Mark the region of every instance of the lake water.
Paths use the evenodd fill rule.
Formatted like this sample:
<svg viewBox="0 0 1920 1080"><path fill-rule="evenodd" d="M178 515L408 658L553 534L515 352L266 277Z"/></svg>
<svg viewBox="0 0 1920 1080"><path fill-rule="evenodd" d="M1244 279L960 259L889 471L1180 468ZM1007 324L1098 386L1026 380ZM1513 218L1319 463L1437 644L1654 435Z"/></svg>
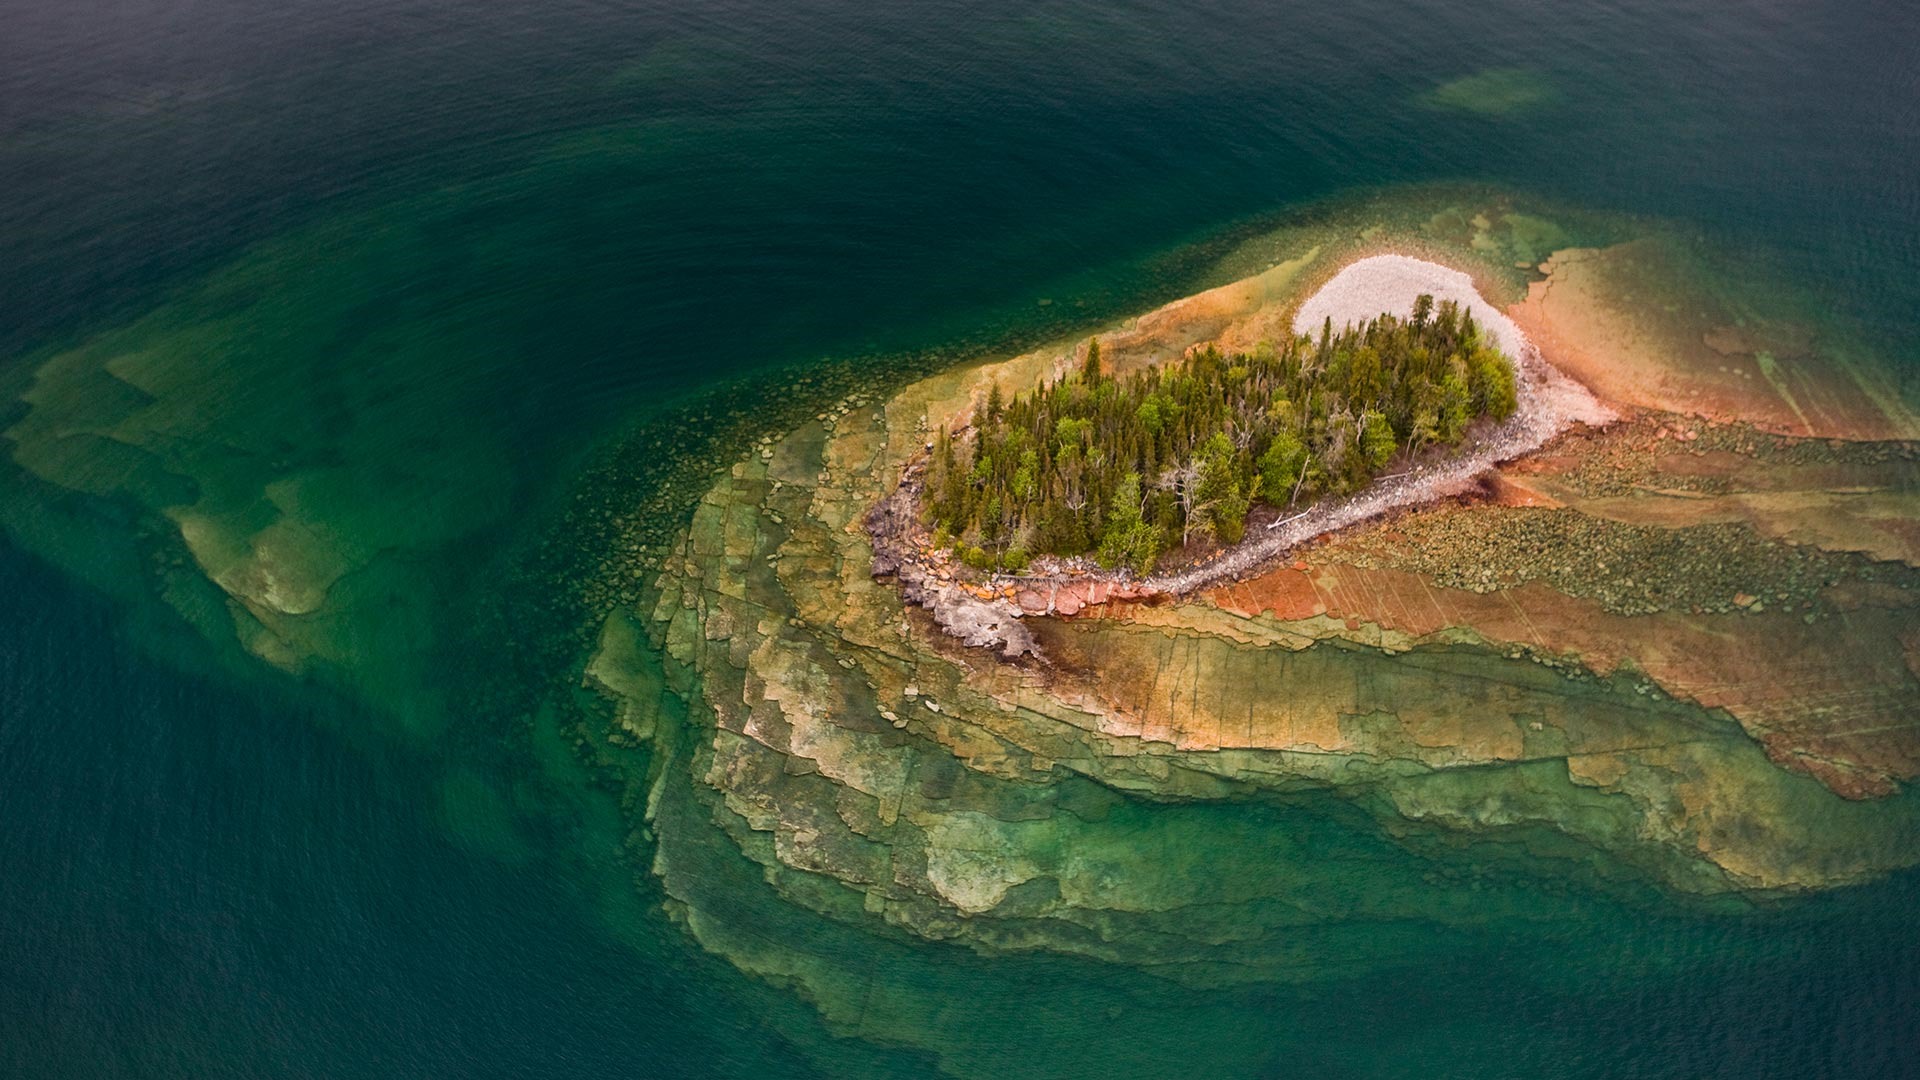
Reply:
<svg viewBox="0 0 1920 1080"><path fill-rule="evenodd" d="M551 731L580 651L577 594L616 506L638 507L661 537L681 527L709 469L843 390L1082 329L1190 291L1232 241L1280 220L1457 185L1603 214L1660 217L1824 296L1831 319L1920 370L1920 6L1894 3L1252 3L768 3L185 0L165 5L14 0L0 24L0 428L24 416L36 369L118 365L167 416L165 429L66 440L71 457L6 469L0 665L0 1075L31 1077L920 1076L942 1068L931 1041L837 1038L804 1001L702 952L670 918L608 777L586 773ZM1857 1077L1920 1075L1920 877L1909 875L1775 910L1652 920L1600 910L1562 969L1550 941L1489 930L1463 967L1206 994L1094 963L989 962L931 945L874 942L875 964L948 966L978 987L926 1027L967 1031L974 1075L1058 1075L1070 1057L1119 1075ZM339 564L304 583L321 615L274 668L207 629L227 617L173 533L204 527L203 558L267 500L303 526L282 536L289 567L326 550ZM59 387L76 417L122 416L89 380ZM1117 1023L1119 999L1172 1020ZM1619 935L1604 973L1577 966Z"/></svg>

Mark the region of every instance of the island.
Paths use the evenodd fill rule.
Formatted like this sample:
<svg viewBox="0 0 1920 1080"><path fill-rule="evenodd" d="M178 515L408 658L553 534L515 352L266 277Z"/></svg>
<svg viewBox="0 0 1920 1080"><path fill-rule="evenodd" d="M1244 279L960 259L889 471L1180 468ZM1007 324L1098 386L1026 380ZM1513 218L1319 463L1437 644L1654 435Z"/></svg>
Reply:
<svg viewBox="0 0 1920 1080"><path fill-rule="evenodd" d="M1378 254L1351 261L1301 304L1281 345L1264 338L1244 352L1225 353L1213 342L1189 346L1177 361L1106 370L1098 337L1059 360L1038 386L1007 398L998 380L990 380L962 420L939 423L933 439L903 467L899 484L867 517L878 573L892 577L953 637L1012 656L1034 654L1038 646L1017 620L1029 615L1075 614L1092 602L1178 596L1255 572L1317 537L1388 512L1458 493L1489 469L1532 452L1572 425L1599 425L1617 418L1581 386L1552 367L1512 321L1486 303L1465 272L1402 254Z"/></svg>
<svg viewBox="0 0 1920 1080"><path fill-rule="evenodd" d="M1191 987L1307 983L1406 964L1473 963L1490 927L1549 971L1635 962L1581 928L1764 911L1920 864L1920 426L1898 354L1822 316L1823 298L1704 252L1696 234L1468 190L1421 190L1322 207L1236 242L1203 277L1130 314L1054 296L1055 337L821 380L711 412L715 457L654 440L633 449L672 485L617 472L568 514L592 546L531 586L587 610L557 667L578 691L580 719L533 715L543 755L585 762L614 790L636 875L702 946L732 966L794 989L833 1029L964 1059L979 1048L969 1008L981 964L1101 962ZM460 470L393 484L373 432L350 461L284 455L276 414L215 410L246 386L208 381L187 345L153 347L168 325L143 325L63 352L36 369L7 431L24 482L5 507L50 558L87 549L97 518L33 513L95 495L173 538L166 559L127 559L123 591L288 672L374 693L440 661L394 598L431 595L401 587L494 498ZM1354 370L1370 336L1435 336L1419 379ZM203 426L218 414L224 449L207 451ZM347 507L379 526L332 528ZM204 310L245 323L217 293Z"/></svg>
<svg viewBox="0 0 1920 1080"><path fill-rule="evenodd" d="M1784 299L1758 314L1682 272L1685 248L1654 233L1598 249L1544 248L1550 224L1501 206L1434 211L1395 232L1349 221L1274 238L1249 273L1087 336L848 396L790 432L770 433L713 483L637 608L609 615L584 680L613 710L585 742L611 764L635 744L654 748L631 801L671 908L705 946L748 971L799 988L837 1030L899 1038L888 1018L940 1011L954 977L935 958L894 968L847 960L891 935L951 943L983 956L1050 952L1143 968L1194 985L1303 980L1473 950L1478 927L1538 928L1544 948L1597 899L1661 910L1732 910L1871 879L1920 860L1920 742L1919 535L1911 483L1920 426L1871 363L1816 365ZM1339 407L1306 374L1321 345L1440 332L1449 310L1457 342L1436 374ZM1214 389L1213 419L1170 436L1157 394L1182 377ZM1198 456L1193 501L1181 507L1178 472ZM824 917L803 938L788 931L796 907ZM1162 445L1127 444L1160 412ZM1512 363L1512 412L1492 361ZM1112 415L1113 435L1078 429Z"/></svg>

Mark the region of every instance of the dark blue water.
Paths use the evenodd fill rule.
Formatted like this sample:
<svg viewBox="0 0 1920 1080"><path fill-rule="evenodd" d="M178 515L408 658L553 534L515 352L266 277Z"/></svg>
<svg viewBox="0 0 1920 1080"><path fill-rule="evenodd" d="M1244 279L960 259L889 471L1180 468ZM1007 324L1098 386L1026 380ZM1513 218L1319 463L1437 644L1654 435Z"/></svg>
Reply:
<svg viewBox="0 0 1920 1080"><path fill-rule="evenodd" d="M158 666L119 641L116 613L9 550L9 586L16 605L0 642L0 675L9 691L0 744L9 835L1 894L0 1070L11 1076L605 1076L808 1075L779 1065L789 1055L695 979L687 956L674 969L600 930L592 915L592 869L556 879L552 864L511 868L456 848L436 821L415 763L350 748L326 729L340 717L276 686L220 686Z"/></svg>
<svg viewBox="0 0 1920 1080"><path fill-rule="evenodd" d="M720 415L766 407L774 371L928 365L1116 316L1180 292L1231 237L1324 199L1395 198L1402 185L1468 183L1589 210L1665 217L1829 296L1832 318L1912 359L1920 264L1920 8L1905 4L1248 3L619 4L130 2L14 0L0 15L0 364L10 404L34 365L86 342L159 350L207 386L191 424L207 447L281 438L283 459L352 470L368 536L408 517L445 518L381 598L394 634L427 642L402 664L381 638L340 671L289 676L209 639L156 600L148 564L178 554L135 494L79 495L30 478L6 488L17 538L0 555L0 1074L26 1076L681 1076L928 1075L926 1054L835 1039L801 1003L699 952L670 921L605 787L527 721L564 616L507 581L525 565L556 575L584 525L566 514L583 468L638 431L661 461L629 473L670 530L693 497L668 458L738 450ZM1194 1011L1273 1027L1266 1076L1896 1076L1920 1074L1914 880L1902 879L1824 899L1775 921L1675 921L1635 979L1536 972L1538 952L1490 940L1484 970L1318 991L1224 995ZM1485 69L1517 69L1536 93L1520 107L1435 108L1434 87ZM1086 971L1017 964L980 976L1066 990ZM194 477L263 484L277 464L238 453ZM1208 1073L1203 1043L1142 1074ZM428 508L379 464L458 495Z"/></svg>

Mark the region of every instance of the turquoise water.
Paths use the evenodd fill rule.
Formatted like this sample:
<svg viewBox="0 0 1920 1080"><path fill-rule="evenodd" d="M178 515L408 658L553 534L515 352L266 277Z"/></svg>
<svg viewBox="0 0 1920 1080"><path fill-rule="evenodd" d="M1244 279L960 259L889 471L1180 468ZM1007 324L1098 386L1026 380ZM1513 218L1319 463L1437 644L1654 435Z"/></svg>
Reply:
<svg viewBox="0 0 1920 1080"><path fill-rule="evenodd" d="M99 479L82 494L25 473L9 480L0 579L0 1074L28 1076L927 1076L938 1064L925 1050L835 1038L806 1003L704 954L667 917L606 777L584 773L541 718L567 706L582 582L619 506L663 537L682 524L709 468L851 386L1074 330L1186 292L1238 235L1433 184L1481 185L1558 205L1670 219L1827 297L1834 317L1911 361L1920 290L1920 15L1910 5L1612 4L1570 12L1527 4L922 4L878 12L845 3L452 5L387 1L300 11L233 0L143 9L24 0L0 21L0 383L10 404L49 357L138 355L176 426L140 448L166 477L89 442L67 474ZM1066 1058L1122 1062L1133 1075L1480 1076L1893 1076L1914 1074L1920 954L1909 924L1920 882L1910 877L1731 920L1681 912L1622 936L1605 972L1561 968L1537 939L1489 931L1457 966L1296 987L1201 994L1086 963L984 960L876 939L871 963L906 974L936 964L976 987L972 1039L993 1073L1056 1073ZM359 562L330 586L329 662L287 675L159 602L155 562L184 561L151 508L197 499L221 520L251 515L265 486L294 476L305 515L345 535ZM1573 958L1593 955L1632 915L1600 912Z"/></svg>

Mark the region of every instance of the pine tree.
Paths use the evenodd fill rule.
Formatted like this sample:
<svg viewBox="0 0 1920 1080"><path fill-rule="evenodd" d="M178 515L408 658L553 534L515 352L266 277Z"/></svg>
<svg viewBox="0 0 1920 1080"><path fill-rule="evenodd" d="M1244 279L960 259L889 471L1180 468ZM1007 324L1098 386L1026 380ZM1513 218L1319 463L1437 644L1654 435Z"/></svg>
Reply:
<svg viewBox="0 0 1920 1080"><path fill-rule="evenodd" d="M1393 432L1382 413L1370 410L1364 416L1362 422L1361 447L1370 472L1376 473L1387 465L1395 452L1398 444Z"/></svg>
<svg viewBox="0 0 1920 1080"><path fill-rule="evenodd" d="M1336 332L1328 321L1317 336L1261 343L1245 355L1196 348L1181 363L1118 375L1104 373L1098 340L1089 341L1079 372L1010 399L994 384L974 413L971 441L937 435L926 486L929 521L943 537L959 538L966 561L1011 567L1031 551L1081 555L1094 547L1109 564L1152 565L1140 556L1151 536L1151 556L1172 539L1237 541L1255 501L1283 508L1325 493L1357 490L1400 454L1415 455L1459 441L1475 418L1505 419L1517 408L1517 384L1511 363L1487 342L1458 304L1421 299L1409 320L1387 316Z"/></svg>

